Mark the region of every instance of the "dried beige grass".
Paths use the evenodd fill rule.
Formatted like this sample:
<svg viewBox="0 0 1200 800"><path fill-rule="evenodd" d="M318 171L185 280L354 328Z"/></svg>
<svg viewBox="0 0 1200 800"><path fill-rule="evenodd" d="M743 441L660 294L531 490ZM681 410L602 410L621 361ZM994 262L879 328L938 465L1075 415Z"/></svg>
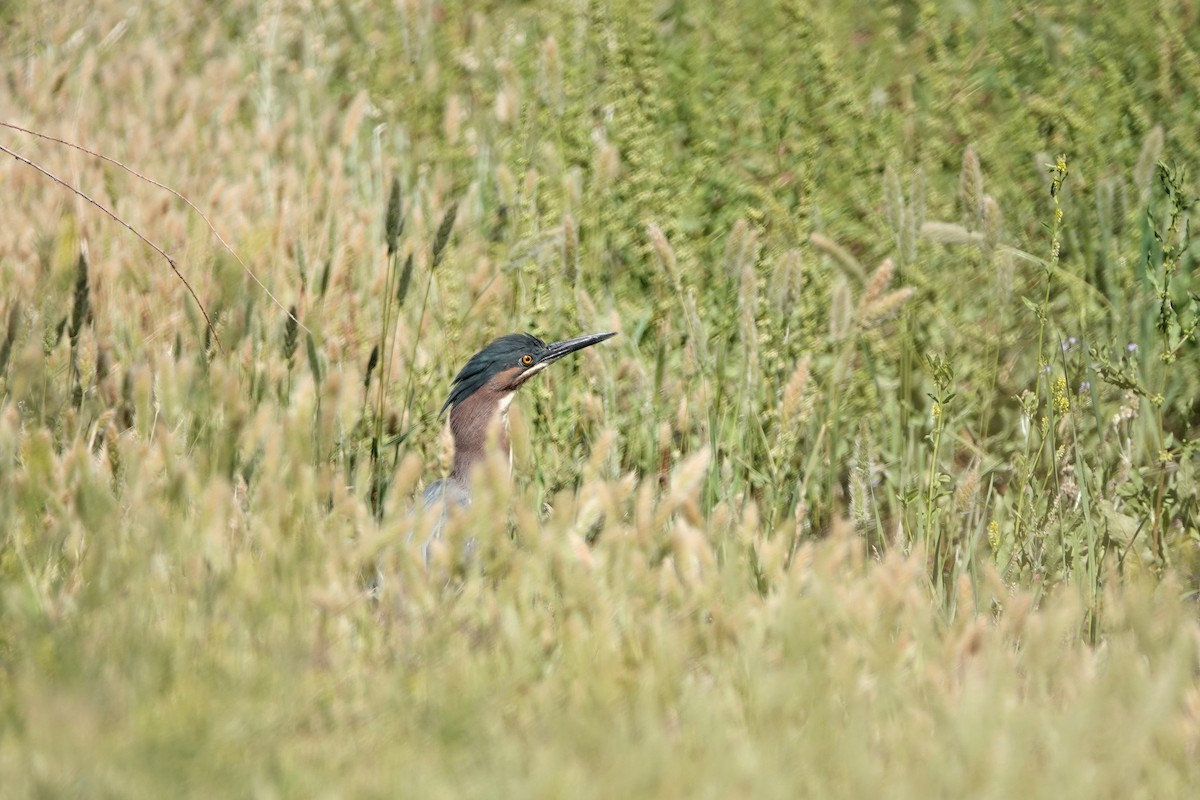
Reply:
<svg viewBox="0 0 1200 800"><path fill-rule="evenodd" d="M833 258L834 262L848 277L863 283L866 279L866 273L860 262L848 251L831 239L819 233L812 233L809 238L810 242L820 250Z"/></svg>
<svg viewBox="0 0 1200 800"><path fill-rule="evenodd" d="M906 303L912 298L915 290L911 287L904 287L886 295L865 309L859 318L859 324L864 328L874 327L895 316Z"/></svg>
<svg viewBox="0 0 1200 800"><path fill-rule="evenodd" d="M894 269L894 264L892 258L887 258L880 265L873 274L860 300L859 307L859 316L863 316L864 312L873 304L877 302L890 284Z"/></svg>
<svg viewBox="0 0 1200 800"><path fill-rule="evenodd" d="M964 217L968 229L974 230L978 227L983 208L983 178L979 159L973 147L968 146L964 152L960 172L960 184L959 191L962 204Z"/></svg>
<svg viewBox="0 0 1200 800"><path fill-rule="evenodd" d="M1134 184L1144 204L1148 198L1152 189L1157 165L1162 156L1165 140L1164 130L1161 124L1156 126L1146 135L1133 172Z"/></svg>
<svg viewBox="0 0 1200 800"><path fill-rule="evenodd" d="M780 418L785 428L791 427L800 417L802 408L806 398L806 392L809 380L811 356L806 354L797 364L784 389L782 400L780 404Z"/></svg>
<svg viewBox="0 0 1200 800"><path fill-rule="evenodd" d="M927 221L920 227L920 235L924 238L943 244L962 245L979 245L985 241L984 234L969 230L963 225L938 221Z"/></svg>

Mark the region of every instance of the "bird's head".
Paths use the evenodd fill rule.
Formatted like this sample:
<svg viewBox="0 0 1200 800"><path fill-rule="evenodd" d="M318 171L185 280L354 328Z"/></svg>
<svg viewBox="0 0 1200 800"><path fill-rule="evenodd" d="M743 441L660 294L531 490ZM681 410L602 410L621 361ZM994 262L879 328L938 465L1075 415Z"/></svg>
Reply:
<svg viewBox="0 0 1200 800"><path fill-rule="evenodd" d="M454 379L450 394L439 415L460 404L481 390L486 389L503 403L530 378L564 356L615 336L615 331L581 336L549 344L528 333L509 334L496 339L471 358Z"/></svg>

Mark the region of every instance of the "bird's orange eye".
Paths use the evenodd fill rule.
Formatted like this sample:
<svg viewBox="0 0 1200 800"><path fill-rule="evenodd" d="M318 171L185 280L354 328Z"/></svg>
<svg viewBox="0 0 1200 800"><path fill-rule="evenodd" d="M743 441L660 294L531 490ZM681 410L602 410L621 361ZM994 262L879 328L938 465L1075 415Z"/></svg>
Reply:
<svg viewBox="0 0 1200 800"><path fill-rule="evenodd" d="M531 366L534 360L533 356L529 354L522 355L521 362L526 367Z"/></svg>

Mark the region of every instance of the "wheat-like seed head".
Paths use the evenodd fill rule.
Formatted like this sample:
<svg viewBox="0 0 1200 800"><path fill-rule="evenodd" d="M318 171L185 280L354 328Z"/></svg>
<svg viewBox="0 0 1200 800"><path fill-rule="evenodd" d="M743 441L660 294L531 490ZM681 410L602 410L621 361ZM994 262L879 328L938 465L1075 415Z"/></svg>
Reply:
<svg viewBox="0 0 1200 800"><path fill-rule="evenodd" d="M868 328L880 324L895 315L912 296L915 290L911 287L903 287L884 296L868 307L864 309L859 321L864 328Z"/></svg>
<svg viewBox="0 0 1200 800"><path fill-rule="evenodd" d="M820 250L834 259L834 263L839 266L846 275L860 282L866 280L866 273L860 262L848 251L831 239L819 233L814 233L810 235L809 241Z"/></svg>
<svg viewBox="0 0 1200 800"><path fill-rule="evenodd" d="M993 252L1000 242L1003 224L1003 216L998 204L991 195L985 195L982 210L985 251L989 254Z"/></svg>
<svg viewBox="0 0 1200 800"><path fill-rule="evenodd" d="M924 238L943 244L968 245L980 245L984 240L983 233L968 230L964 225L931 220L923 223L920 229L920 235Z"/></svg>
<svg viewBox="0 0 1200 800"><path fill-rule="evenodd" d="M568 284L574 284L576 279L578 263L578 250L579 244L577 227L574 218L569 212L563 215L563 237L562 258L564 274Z"/></svg>
<svg viewBox="0 0 1200 800"><path fill-rule="evenodd" d="M1162 156L1165 138L1164 130L1161 125L1157 125L1147 134L1134 169L1134 183L1144 203L1151 191L1157 165Z"/></svg>
<svg viewBox="0 0 1200 800"><path fill-rule="evenodd" d="M843 339L849 332L853 314L852 307L853 302L850 287L847 278L843 277L835 282L831 290L829 325L830 335L835 341Z"/></svg>
<svg viewBox="0 0 1200 800"><path fill-rule="evenodd" d="M983 188L983 178L979 159L973 147L968 147L964 152L960 174L960 195L963 206L964 218L969 229L973 230L977 227L982 212Z"/></svg>
<svg viewBox="0 0 1200 800"><path fill-rule="evenodd" d="M805 398L809 375L811 356L805 355L796 366L785 387L780 405L780 418L785 428L790 427L798 417Z"/></svg>
<svg viewBox="0 0 1200 800"><path fill-rule="evenodd" d="M893 274L894 264L892 258L887 258L880 265L873 274L860 300L859 311L860 315L879 299L890 283Z"/></svg>
<svg viewBox="0 0 1200 800"><path fill-rule="evenodd" d="M786 312L798 302L802 283L802 265L800 251L795 248L788 248L778 259L772 273L769 291L770 299L776 310L782 313Z"/></svg>
<svg viewBox="0 0 1200 800"><path fill-rule="evenodd" d="M954 499L954 506L957 511L962 512L970 511L977 500L980 474L978 461L976 461L970 470L961 480L955 490Z"/></svg>
<svg viewBox="0 0 1200 800"><path fill-rule="evenodd" d="M673 284L678 284L679 278L678 268L674 252L661 228L655 223L651 222L647 226L646 232L661 268Z"/></svg>

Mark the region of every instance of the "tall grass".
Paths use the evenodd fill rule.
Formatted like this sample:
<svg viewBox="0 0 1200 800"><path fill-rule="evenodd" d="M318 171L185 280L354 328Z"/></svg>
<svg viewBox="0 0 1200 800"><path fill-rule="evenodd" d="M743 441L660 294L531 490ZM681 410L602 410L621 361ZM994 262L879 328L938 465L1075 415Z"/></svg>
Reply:
<svg viewBox="0 0 1200 800"><path fill-rule="evenodd" d="M1200 490L1196 481L1197 243L1189 236L1197 169L1195 9L1162 7L1156 27L1122 4L1016 9L987 3L849 12L795 3L762 3L733 17L705 2L651 9L635 2L498 6L348 1L121 4L105 1L5 9L0 119L75 141L171 186L204 210L236 259L178 199L86 154L4 129L3 146L67 179L168 251L202 302L214 330L159 254L18 159L0 163L7 220L0 235L0 784L12 795L414 794L438 795L1190 796L1200 779ZM601 329L623 335L555 366L522 390L509 415L515 463L488 462L476 501L423 566L412 497L447 468L449 436L436 414L461 363L492 337L516 329L554 338ZM459 557L468 534L480 543L473 562Z"/></svg>

